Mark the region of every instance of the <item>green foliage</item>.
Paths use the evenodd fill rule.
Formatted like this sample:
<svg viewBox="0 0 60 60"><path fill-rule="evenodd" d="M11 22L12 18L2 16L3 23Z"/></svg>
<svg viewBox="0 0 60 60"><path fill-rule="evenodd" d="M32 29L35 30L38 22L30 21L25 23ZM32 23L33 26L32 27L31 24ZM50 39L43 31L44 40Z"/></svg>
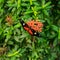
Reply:
<svg viewBox="0 0 60 60"><path fill-rule="evenodd" d="M60 48L60 27L59 29L60 25L60 1L58 0L53 1L55 0L0 0L0 48L3 48L1 49L0 50L0 60L60 60L60 50L59 52ZM23 19L25 22L35 19L33 20L38 20L42 22L44 24L43 31L39 34L43 37L34 37L34 38L28 34L29 33L25 31L22 27L19 21L21 20L19 19ZM6 21L6 17L9 16L11 16L10 19L12 21L8 22ZM9 23L12 23L10 26ZM7 47L6 51L5 48L5 47Z"/></svg>

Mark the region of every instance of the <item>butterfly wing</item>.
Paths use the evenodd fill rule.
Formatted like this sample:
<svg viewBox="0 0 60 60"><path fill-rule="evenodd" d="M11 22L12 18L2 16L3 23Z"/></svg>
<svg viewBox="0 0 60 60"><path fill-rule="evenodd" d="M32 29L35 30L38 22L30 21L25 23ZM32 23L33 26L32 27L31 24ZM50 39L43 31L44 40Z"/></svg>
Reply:
<svg viewBox="0 0 60 60"><path fill-rule="evenodd" d="M39 33L34 30L30 27L22 20L20 20L20 22L25 30L29 32L29 34L33 36L37 36L40 37Z"/></svg>

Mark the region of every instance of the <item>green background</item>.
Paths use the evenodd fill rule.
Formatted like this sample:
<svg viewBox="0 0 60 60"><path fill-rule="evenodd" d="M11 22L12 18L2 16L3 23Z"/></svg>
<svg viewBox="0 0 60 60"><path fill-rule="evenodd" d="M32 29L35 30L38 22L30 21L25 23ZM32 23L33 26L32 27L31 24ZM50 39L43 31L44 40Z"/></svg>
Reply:
<svg viewBox="0 0 60 60"><path fill-rule="evenodd" d="M59 48L60 44L60 27L59 29L60 25L60 0L0 0L0 60L60 60L60 46ZM20 19L22 19L26 22L30 21L31 20L37 20L41 21L44 25L43 30L40 34L42 37L37 37L35 36L33 40L32 36L29 35L28 32L26 32L23 28L20 23ZM10 22L6 22L6 18L7 16L11 16L11 20L13 21L11 25L7 24Z"/></svg>

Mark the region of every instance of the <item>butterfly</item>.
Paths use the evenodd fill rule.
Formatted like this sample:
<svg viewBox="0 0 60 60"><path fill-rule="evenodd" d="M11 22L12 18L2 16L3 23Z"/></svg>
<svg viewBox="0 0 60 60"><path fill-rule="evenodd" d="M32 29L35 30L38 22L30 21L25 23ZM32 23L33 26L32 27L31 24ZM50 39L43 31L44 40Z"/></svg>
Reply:
<svg viewBox="0 0 60 60"><path fill-rule="evenodd" d="M40 34L29 26L29 25L22 20L20 20L20 22L22 25L25 31L26 30L30 35L40 37Z"/></svg>

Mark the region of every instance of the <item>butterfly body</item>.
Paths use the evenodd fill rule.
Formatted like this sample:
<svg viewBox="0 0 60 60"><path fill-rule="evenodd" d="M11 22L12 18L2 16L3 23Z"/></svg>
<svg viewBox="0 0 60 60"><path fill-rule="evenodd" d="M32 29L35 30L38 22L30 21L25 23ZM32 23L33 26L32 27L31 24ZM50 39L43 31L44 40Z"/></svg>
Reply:
<svg viewBox="0 0 60 60"><path fill-rule="evenodd" d="M20 22L25 30L31 35L33 36L37 36L40 37L39 33L33 29L26 23L22 20L20 20Z"/></svg>

